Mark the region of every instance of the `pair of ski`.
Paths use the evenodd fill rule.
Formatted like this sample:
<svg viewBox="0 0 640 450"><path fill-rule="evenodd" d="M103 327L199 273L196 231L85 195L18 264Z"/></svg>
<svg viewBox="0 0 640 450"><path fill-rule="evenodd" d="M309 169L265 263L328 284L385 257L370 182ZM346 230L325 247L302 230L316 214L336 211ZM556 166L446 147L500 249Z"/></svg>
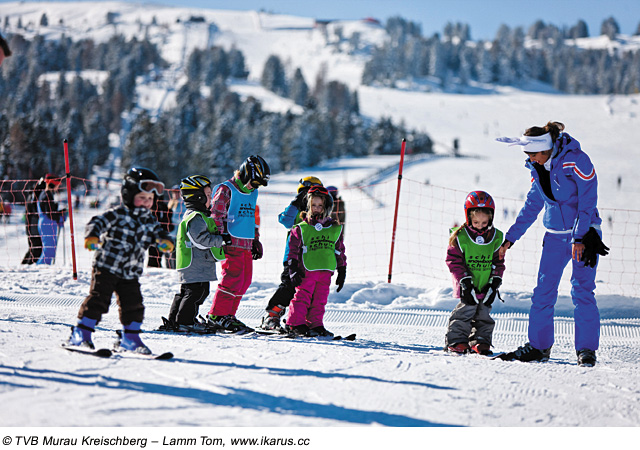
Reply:
<svg viewBox="0 0 640 450"><path fill-rule="evenodd" d="M470 356L470 355L488 359L492 360L501 359L500 357L506 353L503 352L497 352L499 353L491 352L493 353L487 355L479 353L473 352L461 353L450 351L449 351L445 349L444 352L449 355L454 356Z"/></svg>
<svg viewBox="0 0 640 450"><path fill-rule="evenodd" d="M72 352L103 358L109 358L115 355L120 357L141 359L162 360L168 360L174 357L173 353L169 352L158 354L143 354L130 351L118 351L105 348L91 349L91 348L72 345L68 345L64 342L61 347Z"/></svg>
<svg viewBox="0 0 640 450"><path fill-rule="evenodd" d="M355 333L344 336L339 335L329 336L306 336L300 335L293 333L283 332L276 330L272 330L256 329L255 332L257 334L271 336L278 338L295 339L305 339L327 341L338 341L343 340L348 341L352 341L356 340L356 335Z"/></svg>

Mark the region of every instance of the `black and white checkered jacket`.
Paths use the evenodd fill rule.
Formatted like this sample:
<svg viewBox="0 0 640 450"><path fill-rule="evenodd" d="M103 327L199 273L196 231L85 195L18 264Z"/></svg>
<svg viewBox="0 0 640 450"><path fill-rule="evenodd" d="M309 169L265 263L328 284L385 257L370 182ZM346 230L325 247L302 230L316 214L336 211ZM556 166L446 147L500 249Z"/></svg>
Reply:
<svg viewBox="0 0 640 450"><path fill-rule="evenodd" d="M164 231L149 209L140 207L132 208L120 205L92 218L87 225L85 233L85 238L92 236L99 237L101 245L93 258L93 267L106 270L123 279L134 279L142 276L147 249L159 238L169 239L169 235Z"/></svg>

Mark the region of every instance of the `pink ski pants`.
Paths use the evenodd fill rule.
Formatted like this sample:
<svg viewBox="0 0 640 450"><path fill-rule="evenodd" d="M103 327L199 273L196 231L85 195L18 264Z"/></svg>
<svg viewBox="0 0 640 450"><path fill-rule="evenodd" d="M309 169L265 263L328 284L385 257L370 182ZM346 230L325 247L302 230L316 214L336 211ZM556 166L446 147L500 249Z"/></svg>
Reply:
<svg viewBox="0 0 640 450"><path fill-rule="evenodd" d="M311 329L323 325L323 319L330 289L331 278L334 272L326 270L319 271L307 271L302 282L296 289L295 295L291 302L287 321L287 325L292 326L307 324Z"/></svg>
<svg viewBox="0 0 640 450"><path fill-rule="evenodd" d="M250 285L252 280L253 262L251 251L234 247L226 247L225 250L226 259L221 262L221 279L218 284L217 289L213 297L213 302L209 314L220 316L229 315L235 315L241 299L246 292Z"/></svg>

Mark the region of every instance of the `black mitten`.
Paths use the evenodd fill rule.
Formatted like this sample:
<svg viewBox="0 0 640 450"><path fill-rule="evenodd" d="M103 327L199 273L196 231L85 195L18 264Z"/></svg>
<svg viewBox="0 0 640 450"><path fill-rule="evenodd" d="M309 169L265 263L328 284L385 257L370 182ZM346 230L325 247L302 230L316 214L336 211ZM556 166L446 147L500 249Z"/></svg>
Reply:
<svg viewBox="0 0 640 450"><path fill-rule="evenodd" d="M291 205L295 206L299 211L306 211L307 207L306 202L306 195L308 191L308 188L304 187L306 188L301 189L300 191L295 198L291 203Z"/></svg>
<svg viewBox="0 0 640 450"><path fill-rule="evenodd" d="M585 248L582 255L582 260L585 264L585 266L594 267L596 266L598 259L598 255L607 256L609 249L603 242L595 228L590 227L587 233L583 237L581 241Z"/></svg>
<svg viewBox="0 0 640 450"><path fill-rule="evenodd" d="M251 253L252 251L252 256L253 260L257 260L262 258L263 254L263 247L261 243L258 239L254 239L253 241L252 248Z"/></svg>
<svg viewBox="0 0 640 450"><path fill-rule="evenodd" d="M467 305L473 306L479 304L474 290L473 282L471 277L465 277L460 280L460 285L461 293L460 298L461 302Z"/></svg>
<svg viewBox="0 0 640 450"><path fill-rule="evenodd" d="M497 295L499 298L499 292L498 290L502 283L501 277L495 276L490 279L489 287L484 300L484 304L487 306L491 306Z"/></svg>
<svg viewBox="0 0 640 450"><path fill-rule="evenodd" d="M297 260L293 259L288 261L289 269L289 276L291 280L291 284L294 288L301 284L304 277L303 271L299 268Z"/></svg>
<svg viewBox="0 0 640 450"><path fill-rule="evenodd" d="M223 245L231 245L232 243L231 235L227 233L222 233L221 236L223 240Z"/></svg>
<svg viewBox="0 0 640 450"><path fill-rule="evenodd" d="M337 268L337 273L338 273L335 284L339 287L336 290L336 292L340 292L344 285L346 277L346 266L342 266Z"/></svg>

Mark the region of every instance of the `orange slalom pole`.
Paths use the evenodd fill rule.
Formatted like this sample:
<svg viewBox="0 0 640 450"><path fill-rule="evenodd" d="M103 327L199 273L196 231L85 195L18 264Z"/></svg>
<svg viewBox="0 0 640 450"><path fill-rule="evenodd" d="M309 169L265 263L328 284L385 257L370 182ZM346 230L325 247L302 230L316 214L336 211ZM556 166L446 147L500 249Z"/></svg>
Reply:
<svg viewBox="0 0 640 450"><path fill-rule="evenodd" d="M66 175L66 181L68 204L69 212L70 228L71 250L72 257L73 275L73 279L77 281L77 271L75 251L74 223L73 218L73 205L71 191L71 180L69 159L68 146L68 140L65 138L63 142L64 146L65 161Z"/></svg>
<svg viewBox="0 0 640 450"><path fill-rule="evenodd" d="M394 219L392 232L391 247L389 267L388 278L388 283L391 283L392 275L392 270L395 244L397 224L398 213L400 192L402 177L404 158L405 153L406 139L402 139L401 152L399 167L398 181L396 197Z"/></svg>

